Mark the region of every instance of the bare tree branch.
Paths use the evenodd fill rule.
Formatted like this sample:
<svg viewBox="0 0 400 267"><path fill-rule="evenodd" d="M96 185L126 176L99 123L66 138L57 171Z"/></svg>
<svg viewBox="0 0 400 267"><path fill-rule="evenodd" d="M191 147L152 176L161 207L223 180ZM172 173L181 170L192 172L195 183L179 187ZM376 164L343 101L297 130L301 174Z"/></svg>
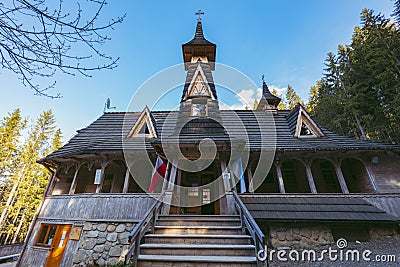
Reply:
<svg viewBox="0 0 400 267"><path fill-rule="evenodd" d="M88 17L83 11L82 3L77 0L77 7L73 16L69 13L62 0L55 1L43 0L13 0L6 3L0 3L0 64L1 68L14 72L25 86L34 90L35 94L54 98L58 98L61 94L51 94L47 91L55 87L55 81L43 88L35 81L44 78L53 77L58 70L65 74L71 75L80 74L86 77L91 77L90 72L95 70L114 69L117 65L118 58L114 59L100 50L100 46L110 39L104 32L114 29L113 26L123 21L125 15L112 20L105 24L97 25L103 8L107 3L103 0L89 0L84 2L88 9L93 9L94 13ZM84 46L88 51L81 55L74 51ZM103 61L103 63L94 65L90 62L97 58Z"/></svg>

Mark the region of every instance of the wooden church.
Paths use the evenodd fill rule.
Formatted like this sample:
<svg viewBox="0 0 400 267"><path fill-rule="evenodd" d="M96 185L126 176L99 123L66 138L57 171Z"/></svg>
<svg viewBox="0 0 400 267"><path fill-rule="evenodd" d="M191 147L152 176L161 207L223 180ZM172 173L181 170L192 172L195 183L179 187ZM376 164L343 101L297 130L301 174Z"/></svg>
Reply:
<svg viewBox="0 0 400 267"><path fill-rule="evenodd" d="M221 110L218 100L218 93L213 79L217 46L204 38L202 20L198 19L194 38L182 46L184 64L187 75L178 111L153 111L147 108L142 111L106 112L86 128L82 129L65 145L39 162L52 171L52 176L27 238L26 244L18 262L19 266L107 266L121 262L132 263L138 266L261 266L268 264L257 256L258 251L283 246L295 248L310 248L334 243L338 238L363 241L398 234L400 211L400 146L359 140L335 134L313 120L300 104L291 110L276 110L281 99L271 94L266 83L262 81L262 95L257 110ZM270 152L270 164L260 159L269 145L259 141L263 135L268 137L270 131L256 125L271 123L259 120L268 113L274 126L274 152ZM203 153L208 164L196 170L189 170L179 163L181 157L195 162ZM237 167L237 161L231 161L232 155L245 148L249 151L248 164ZM240 121L245 132L237 132L244 137L231 139L228 129L235 129ZM212 157L207 154L207 145L211 141L213 145ZM168 150L180 155L166 155Z"/></svg>

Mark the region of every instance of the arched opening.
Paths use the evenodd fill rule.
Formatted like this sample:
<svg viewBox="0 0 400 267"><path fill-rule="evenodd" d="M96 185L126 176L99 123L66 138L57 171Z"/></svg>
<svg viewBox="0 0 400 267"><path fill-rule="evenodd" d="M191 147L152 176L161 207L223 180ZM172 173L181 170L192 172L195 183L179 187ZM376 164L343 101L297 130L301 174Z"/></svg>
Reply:
<svg viewBox="0 0 400 267"><path fill-rule="evenodd" d="M342 171L348 188L350 193L357 193L374 192L373 188L369 180L368 174L364 165L362 162L354 158L347 158L342 161L341 166Z"/></svg>
<svg viewBox="0 0 400 267"><path fill-rule="evenodd" d="M127 193L143 193L145 192L138 184L132 176L133 175L129 174L128 189Z"/></svg>
<svg viewBox="0 0 400 267"><path fill-rule="evenodd" d="M310 193L311 191L308 182L306 170L305 166L299 161L294 159L293 159L283 161L281 167L284 184L286 193Z"/></svg>
<svg viewBox="0 0 400 267"><path fill-rule="evenodd" d="M275 166L271 166L271 168L267 176L261 184L255 191L255 193L278 193L280 192L279 187Z"/></svg>
<svg viewBox="0 0 400 267"><path fill-rule="evenodd" d="M58 169L54 178L54 186L52 190L52 195L55 195L68 194L73 180L75 170L76 169L72 168L66 172L66 171L65 167L62 167Z"/></svg>
<svg viewBox="0 0 400 267"><path fill-rule="evenodd" d="M101 193L122 193L123 190L124 180L126 169L124 161L120 160L116 160L111 162L110 162L105 169L104 173L103 184L101 189Z"/></svg>
<svg viewBox="0 0 400 267"><path fill-rule="evenodd" d="M96 169L100 169L101 168L100 163L96 163L89 171L87 164L81 166L78 173L76 180L76 185L75 189L74 194L87 193L95 193L97 188L97 186L95 183L95 179Z"/></svg>
<svg viewBox="0 0 400 267"><path fill-rule="evenodd" d="M315 159L312 163L311 167L314 180L316 187L318 193L341 193L341 188L333 164L329 160L323 159Z"/></svg>

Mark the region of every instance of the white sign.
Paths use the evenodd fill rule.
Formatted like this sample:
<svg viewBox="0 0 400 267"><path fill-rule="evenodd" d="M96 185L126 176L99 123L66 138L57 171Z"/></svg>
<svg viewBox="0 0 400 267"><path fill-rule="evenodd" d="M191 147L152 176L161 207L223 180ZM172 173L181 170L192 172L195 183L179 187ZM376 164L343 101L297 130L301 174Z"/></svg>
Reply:
<svg viewBox="0 0 400 267"><path fill-rule="evenodd" d="M98 185L100 184L102 171L101 169L97 169L95 175L95 177L94 184Z"/></svg>

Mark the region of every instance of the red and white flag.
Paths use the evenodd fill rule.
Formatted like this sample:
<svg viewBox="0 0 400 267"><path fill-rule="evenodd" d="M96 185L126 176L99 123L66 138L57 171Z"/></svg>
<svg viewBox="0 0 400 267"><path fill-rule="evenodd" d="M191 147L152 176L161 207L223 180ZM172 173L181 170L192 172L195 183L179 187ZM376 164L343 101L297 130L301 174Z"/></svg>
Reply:
<svg viewBox="0 0 400 267"><path fill-rule="evenodd" d="M154 169L152 175L150 186L148 191L149 193L153 193L156 186L159 181L163 179L166 172L166 165L160 157L157 157L156 163L154 167Z"/></svg>

